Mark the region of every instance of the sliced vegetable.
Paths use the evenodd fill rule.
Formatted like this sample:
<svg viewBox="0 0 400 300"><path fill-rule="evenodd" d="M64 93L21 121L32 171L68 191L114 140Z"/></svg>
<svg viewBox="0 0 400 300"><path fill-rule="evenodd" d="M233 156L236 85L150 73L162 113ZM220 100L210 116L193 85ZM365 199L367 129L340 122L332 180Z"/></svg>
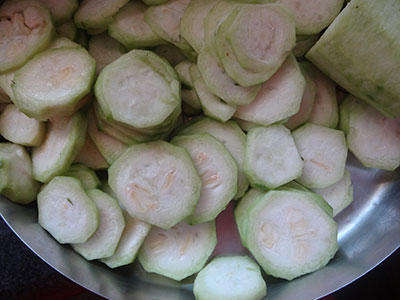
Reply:
<svg viewBox="0 0 400 300"><path fill-rule="evenodd" d="M108 168L108 165L104 158L100 152L97 148L93 141L87 133L85 140L85 142L80 151L77 155L74 160L74 162L83 164L94 170L104 169Z"/></svg>
<svg viewBox="0 0 400 300"><path fill-rule="evenodd" d="M60 244L71 243L84 243L92 236L99 226L99 213L93 201L88 196L83 189L79 180L75 178L62 176L57 176L52 179L41 191L38 195L38 212L39 224L55 238Z"/></svg>
<svg viewBox="0 0 400 300"><path fill-rule="evenodd" d="M138 256L139 261L143 267L148 272L154 272L171 278L179 281L201 270L214 249L217 241L216 236L215 222L204 223L191 226L183 222L167 230L155 227L153 227L142 246Z"/></svg>
<svg viewBox="0 0 400 300"><path fill-rule="evenodd" d="M69 20L73 17L74 12L78 9L79 4L78 0L38 0L47 7L48 7L51 13L53 20L57 25L62 24Z"/></svg>
<svg viewBox="0 0 400 300"><path fill-rule="evenodd" d="M61 37L65 37L73 41L74 41L77 39L78 35L78 30L73 21L74 20L70 20L57 26L56 29L57 35Z"/></svg>
<svg viewBox="0 0 400 300"><path fill-rule="evenodd" d="M79 179L84 189L87 190L99 188L101 185L101 183L95 172L87 166L86 166L82 164L73 164L66 173L65 176L74 177Z"/></svg>
<svg viewBox="0 0 400 300"><path fill-rule="evenodd" d="M163 45L160 45L153 48L153 52L165 59L173 66L175 66L179 63L187 59L186 57L180 49L172 44L167 44Z"/></svg>

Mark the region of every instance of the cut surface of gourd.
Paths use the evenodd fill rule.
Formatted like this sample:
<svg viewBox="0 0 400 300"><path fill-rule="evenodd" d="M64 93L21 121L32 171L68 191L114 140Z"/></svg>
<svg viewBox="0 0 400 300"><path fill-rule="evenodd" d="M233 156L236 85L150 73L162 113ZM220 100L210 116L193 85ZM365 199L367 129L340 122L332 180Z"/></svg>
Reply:
<svg viewBox="0 0 400 300"><path fill-rule="evenodd" d="M91 189L86 192L89 197L95 204L99 213L99 226L95 232L86 242L77 244L72 244L73 249L88 260L98 259L108 257L114 253L120 239L122 233L125 227L125 221L121 209L118 204L117 200L116 200L107 194L97 189Z"/></svg>
<svg viewBox="0 0 400 300"><path fill-rule="evenodd" d="M82 164L73 164L66 173L65 176L74 177L80 180L82 186L85 190L89 190L99 188L101 185L101 183L95 172L87 166Z"/></svg>
<svg viewBox="0 0 400 300"><path fill-rule="evenodd" d="M267 294L267 286L261 274L260 267L252 259L247 256L223 256L214 258L204 269L200 271L195 280L194 285L194 294L197 300L207 300L211 299L226 300L262 300Z"/></svg>
<svg viewBox="0 0 400 300"><path fill-rule="evenodd" d="M51 13L53 20L57 25L62 24L69 20L73 17L74 12L78 9L79 4L79 0L37 0L40 2L46 6L47 6Z"/></svg>
<svg viewBox="0 0 400 300"><path fill-rule="evenodd" d="M296 180L308 188L325 188L339 181L344 176L345 166L348 151L345 137L342 131L337 130L309 123L306 124L297 129L292 133L298 150L304 161L304 168L301 177Z"/></svg>
<svg viewBox="0 0 400 300"><path fill-rule="evenodd" d="M195 135L178 136L173 139L171 143L186 149L191 157L198 172L202 180L202 188L199 201L194 212L186 221L191 224L203 223L214 220L218 214L222 211L233 198L237 192L237 185L238 171L236 162L222 143L215 138L208 134Z"/></svg>
<svg viewBox="0 0 400 300"><path fill-rule="evenodd" d="M84 243L90 238L97 229L99 225L99 213L96 206L83 189L79 180L75 178L62 176L57 176L50 181L41 191L38 195L38 204L39 224L55 238L60 244L71 243Z"/></svg>
<svg viewBox="0 0 400 300"><path fill-rule="evenodd" d="M27 204L34 201L39 191L40 183L34 180L32 174L32 162L30 157L26 150L22 146L9 143L0 143L0 194L5 196L15 203L23 204Z"/></svg>
<svg viewBox="0 0 400 300"><path fill-rule="evenodd" d="M300 156L290 131L282 125L270 125L272 126L254 128L249 131L247 136L246 149L244 168L246 174L250 182L253 186L273 189L291 181L301 176L303 169L303 162Z"/></svg>
<svg viewBox="0 0 400 300"><path fill-rule="evenodd" d="M392 118L386 117L369 105L361 102L359 99L349 94L345 99L341 105L340 110L341 123L340 124L341 129L346 133L346 138L349 149L361 162L364 166L392 171L396 169L400 164L400 118Z"/></svg>
<svg viewBox="0 0 400 300"><path fill-rule="evenodd" d="M34 148L32 152L33 172L34 178L37 180L45 183L49 181L55 176L63 174L67 171L83 145L85 140L87 124L87 120L80 111L70 118L61 118L50 122L44 142L38 147Z"/></svg>
<svg viewBox="0 0 400 300"><path fill-rule="evenodd" d="M59 116L71 116L79 107L79 101L90 92L94 78L95 68L95 62L85 49L74 47L62 47L48 50L36 56L15 73L14 80L12 87L15 98L14 102L18 108L28 116L41 120L45 120Z"/></svg>
<svg viewBox="0 0 400 300"><path fill-rule="evenodd" d="M0 133L3 137L12 142L18 144L26 146L39 146L42 142L45 136L46 131L44 122L39 121L35 119L27 117L26 115L19 111L17 107L13 104L9 104L5 110L1 113L0 118Z"/></svg>
<svg viewBox="0 0 400 300"><path fill-rule="evenodd" d="M84 144L74 160L74 162L83 164L94 170L104 169L108 169L108 164L89 135L90 134L86 134L85 140Z"/></svg>
<svg viewBox="0 0 400 300"><path fill-rule="evenodd" d="M140 220L165 229L170 228L192 214L199 200L202 184L201 180L189 155L186 150L163 141L132 145L124 154L117 159L109 169L109 184L128 213Z"/></svg>
<svg viewBox="0 0 400 300"><path fill-rule="evenodd" d="M152 228L149 234L146 238L139 252L138 258L140 263L147 272L153 272L179 281L201 270L214 249L217 243L215 224L214 222L203 223L192 226L182 222L167 230L155 227Z"/></svg>
<svg viewBox="0 0 400 300"><path fill-rule="evenodd" d="M37 53L47 48L50 44L55 32L48 9L36 1L13 1L9 0L0 6L0 32L1 36L0 47L0 72L1 73L20 67Z"/></svg>
<svg viewBox="0 0 400 300"><path fill-rule="evenodd" d="M302 275L316 270L325 266L338 250L337 235L337 225L333 220L321 207L318 201L326 202L319 196L312 193L292 190L290 191L270 191L253 203L249 211L245 233L247 246L257 261L268 275L291 280ZM317 201L315 197L320 197Z"/></svg>

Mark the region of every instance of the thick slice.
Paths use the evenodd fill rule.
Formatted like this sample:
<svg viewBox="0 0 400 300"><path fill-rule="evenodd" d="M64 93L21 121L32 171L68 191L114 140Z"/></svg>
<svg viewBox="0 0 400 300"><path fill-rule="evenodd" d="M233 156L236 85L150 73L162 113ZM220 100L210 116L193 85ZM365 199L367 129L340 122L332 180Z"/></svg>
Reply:
<svg viewBox="0 0 400 300"><path fill-rule="evenodd" d="M392 171L396 169L400 164L400 118L393 119L386 117L372 107L362 102L354 96L350 95L345 98L340 108L340 116L341 120L340 127L346 134L347 143L350 150L361 162L364 166Z"/></svg>
<svg viewBox="0 0 400 300"><path fill-rule="evenodd" d="M94 170L105 169L109 166L100 152L97 148L93 141L90 137L89 134L86 134L85 142L80 151L77 155L74 160L74 162L83 164Z"/></svg>
<svg viewBox="0 0 400 300"><path fill-rule="evenodd" d="M41 191L38 195L38 214L39 224L55 238L60 244L71 243L84 243L92 236L99 226L99 213L93 201L88 196L83 189L79 180L71 177L57 176L50 181Z"/></svg>
<svg viewBox="0 0 400 300"><path fill-rule="evenodd" d="M11 201L22 204L27 204L35 200L39 191L40 185L37 181L33 180L32 173L32 164L30 156L22 146L9 143L0 143L0 194L10 199Z"/></svg>
<svg viewBox="0 0 400 300"><path fill-rule="evenodd" d="M215 222L204 223L191 226L182 222L167 230L159 228L153 227L142 246L138 258L140 263L147 272L154 272L171 278L179 281L201 270L214 249L217 241L216 235Z"/></svg>
<svg viewBox="0 0 400 300"><path fill-rule="evenodd" d="M251 259L247 256L228 256L224 257L216 257L202 270L198 274L194 282L194 286L193 290L196 300L207 300L211 299L226 300L262 300L267 294L267 286L261 274L260 267Z"/></svg>
<svg viewBox="0 0 400 300"><path fill-rule="evenodd" d="M196 65L190 67L191 78L192 77L195 90L201 104L204 114L209 117L217 120L222 122L226 122L232 117L236 110L236 106L228 104L224 102L219 98L211 93L208 89Z"/></svg>
<svg viewBox="0 0 400 300"><path fill-rule="evenodd" d="M115 40L105 33L93 36L89 40L88 50L90 55L95 59L96 63L96 73L97 75L108 65L117 59L121 56L126 52L124 46Z"/></svg>
<svg viewBox="0 0 400 300"><path fill-rule="evenodd" d="M294 54L296 58L302 58L309 51L319 38L319 34L315 34L313 35L297 35L296 38L296 45L294 49L293 50L293 54Z"/></svg>
<svg viewBox="0 0 400 300"><path fill-rule="evenodd" d="M14 143L19 144L26 146L39 146L43 142L45 135L46 130L44 122L39 121L35 119L27 117L26 115L19 111L17 107L13 104L9 104L0 116L0 134L5 138L10 141Z"/></svg>
<svg viewBox="0 0 400 300"><path fill-rule="evenodd" d="M122 7L114 17L108 28L109 35L123 44L128 49L150 47L166 43L165 41L156 34L145 21L144 18L145 13L148 7L139 1L133 1Z"/></svg>
<svg viewBox="0 0 400 300"><path fill-rule="evenodd" d="M356 0L348 3L340 14L324 33L316 44L306 55L308 59L327 75L350 93L372 105L387 116L396 117L400 116L400 102L398 96L400 92L400 75L398 71L400 67L400 20L399 16L400 2L396 0Z"/></svg>
<svg viewBox="0 0 400 300"><path fill-rule="evenodd" d="M277 72L267 81L263 84L257 96L253 102L247 105L237 107L235 115L236 118L266 126L285 119L295 114L299 111L300 104L305 90L306 82L294 57L295 56L290 55Z"/></svg>
<svg viewBox="0 0 400 300"><path fill-rule="evenodd" d="M76 251L86 259L89 260L104 258L109 257L114 253L119 241L125 226L124 218L121 209L116 200L107 194L97 189L92 189L87 191L87 194L97 207L100 219L98 228L92 236L85 242L72 244L73 249Z"/></svg>
<svg viewBox="0 0 400 300"><path fill-rule="evenodd" d="M286 8L293 14L295 22L296 28L296 33L306 35L317 34L330 24L335 18L339 13L343 5L344 0L313 0L309 1L289 0L275 0L274 2L281 4Z"/></svg>
<svg viewBox="0 0 400 300"><path fill-rule="evenodd" d="M0 104L7 104L11 102L11 100L7 93L5 92L1 86L1 82L0 84ZM1 81L1 78L0 80Z"/></svg>
<svg viewBox="0 0 400 300"><path fill-rule="evenodd" d="M79 107L79 102L83 97L89 93L94 79L95 67L95 62L85 49L74 47L60 47L62 48L48 50L36 56L15 73L13 86L14 102L18 108L28 116L41 120L45 120L59 116L71 116Z"/></svg>
<svg viewBox="0 0 400 300"><path fill-rule="evenodd" d="M247 223L247 219L249 212L250 207L256 202L259 197L263 196L267 192L254 188L250 188L239 202L235 209L234 214L235 219L243 246L247 247L245 239L246 227Z"/></svg>
<svg viewBox="0 0 400 300"><path fill-rule="evenodd" d="M57 35L60 37L65 37L73 41L74 41L77 39L78 35L78 30L73 21L74 20L70 20L56 27L56 29Z"/></svg>
<svg viewBox="0 0 400 300"><path fill-rule="evenodd" d="M190 68L195 64L188 60L185 60L179 63L174 67L183 86L187 88L193 89L193 80L191 75Z"/></svg>
<svg viewBox="0 0 400 300"><path fill-rule="evenodd" d="M99 131L93 111L89 111L88 118L88 135L92 140L98 150L104 158L107 164L111 165L116 159L122 155L128 147L126 144L118 140L103 132Z"/></svg>
<svg viewBox="0 0 400 300"><path fill-rule="evenodd" d="M238 190L235 199L238 199L242 197L248 188L249 184L247 179L244 173L243 168L246 144L246 135L235 122L231 121L223 123L207 118L198 121L180 131L178 135L185 135L207 133L213 136L221 142L222 142L235 160L238 166Z"/></svg>
<svg viewBox="0 0 400 300"><path fill-rule="evenodd" d="M227 18L221 26L225 26L225 22L230 22L229 27L225 34L241 66L249 70L265 74L266 78L271 77L285 60L294 47L296 39L294 22L291 16L281 5L273 4L268 4L264 5L249 5L244 8L240 7L236 8ZM222 62L225 66L224 60L221 56Z"/></svg>
<svg viewBox="0 0 400 300"><path fill-rule="evenodd" d="M100 29L98 30L106 29L113 19L113 17L118 11L122 7L130 0L85 0L80 4L79 8L75 14L74 19L75 22L78 27L84 29Z"/></svg>
<svg viewBox="0 0 400 300"><path fill-rule="evenodd" d="M62 118L49 122L49 124L46 137L43 143L38 147L33 149L32 153L33 171L34 178L37 180L45 183L49 181L55 176L63 174L68 170L74 159L84 144L86 134L87 122L85 116L79 112L70 118Z"/></svg>
<svg viewBox="0 0 400 300"><path fill-rule="evenodd" d="M306 86L302 98L299 110L298 112L290 117L284 125L289 129L292 130L303 124L307 122L310 117L314 104L317 91L317 86L313 79L305 72L303 72L304 77L306 81ZM304 64L300 61L300 67Z"/></svg>
<svg viewBox="0 0 400 300"><path fill-rule="evenodd" d="M206 222L214 220L217 216L227 205L237 193L238 171L236 162L223 144L215 138L208 134L177 136L170 142L175 145L186 149L190 155L193 161L197 171L202 180L202 188L199 201L194 212L186 221L190 224L194 224Z"/></svg>
<svg viewBox="0 0 400 300"><path fill-rule="evenodd" d="M247 137L244 169L248 179L253 186L272 189L285 184L301 176L303 168L303 162L300 156L290 131L282 125L270 125L272 126L254 128L249 131Z"/></svg>
<svg viewBox="0 0 400 300"><path fill-rule="evenodd" d="M74 13L78 8L79 4L78 0L37 0L48 7L51 13L53 21L58 25L64 23L72 18Z"/></svg>
<svg viewBox="0 0 400 300"><path fill-rule="evenodd" d="M12 89L12 83L14 78L15 72L15 70L4 73L0 73L0 87L5 94L9 97L9 98L11 102L14 97L14 95Z"/></svg>
<svg viewBox="0 0 400 300"><path fill-rule="evenodd" d="M123 211L125 220L125 227L120 239L119 243L113 255L109 257L101 259L101 261L111 268L115 268L132 263L135 259L140 248L145 238L148 234L152 225L140 221L132 217L127 213Z"/></svg>
<svg viewBox="0 0 400 300"><path fill-rule="evenodd" d="M307 62L303 62L301 65L303 72L309 76L316 86L316 92L314 101L313 108L309 117L308 121L311 123L332 128L336 128L338 123L338 107L336 93L336 84L330 79L320 71L311 64Z"/></svg>
<svg viewBox="0 0 400 300"><path fill-rule="evenodd" d="M160 5L165 3L169 1L167 0L140 0L144 3L149 6L151 6Z"/></svg>
<svg viewBox="0 0 400 300"><path fill-rule="evenodd" d="M332 207L333 211L333 218L338 214L349 205L350 205L353 200L353 186L351 180L351 175L348 169L347 171L346 169L344 177L341 180L334 184L326 188L320 189L313 189L312 191L322 196L328 204Z"/></svg>
<svg viewBox="0 0 400 300"><path fill-rule="evenodd" d="M337 182L343 178L345 169L345 165L348 151L345 137L342 131L332 129L309 123L305 124L293 132L293 137L298 150L304 161L304 169L301 177L296 180L308 188L325 188Z"/></svg>
<svg viewBox="0 0 400 300"><path fill-rule="evenodd" d="M197 65L200 72L209 91L219 97L227 103L235 105L243 105L250 104L256 97L262 85L257 85L249 87L243 87L234 82L226 73L221 64L218 58L215 57L207 48L203 48L198 55Z"/></svg>
<svg viewBox="0 0 400 300"><path fill-rule="evenodd" d="M202 107L196 92L195 90L183 89L181 91L182 105L182 109L185 114L191 116L200 114L202 111Z"/></svg>
<svg viewBox="0 0 400 300"><path fill-rule="evenodd" d="M338 250L337 235L337 225L320 205L324 203L329 206L321 197L312 193L292 190L290 191L270 191L260 198L251 206L247 219L245 238L250 251L266 273L273 276L290 280L307 273L312 272L325 266Z"/></svg>
<svg viewBox="0 0 400 300"><path fill-rule="evenodd" d="M204 20L210 11L214 7L216 0L191 0L189 4L184 11L180 24L180 32L182 36L193 48L198 54L204 46Z"/></svg>
<svg viewBox="0 0 400 300"><path fill-rule="evenodd" d="M181 105L180 92L180 83L177 75L174 69L164 60L152 52L143 50L132 50L109 65L101 72L95 86L95 93L101 108L108 118L139 128L145 128L159 125L168 119L169 116Z"/></svg>
<svg viewBox="0 0 400 300"><path fill-rule="evenodd" d="M55 49L63 47L75 47L80 48L81 46L77 43L73 41L66 37L57 37L52 43L48 49Z"/></svg>
<svg viewBox="0 0 400 300"><path fill-rule="evenodd" d="M120 157L116 160L109 169L109 184L129 214L143 221L165 229L170 228L192 214L200 197L202 182L188 153L183 149L163 141L157 141L132 146Z"/></svg>
<svg viewBox="0 0 400 300"><path fill-rule="evenodd" d="M185 55L192 59L196 57L196 53L186 40L181 36L180 29L180 22L186 8L191 0L171 0L166 3L161 5L155 6L150 7L146 12L144 18L147 23L154 32L163 39L175 45L182 50Z"/></svg>
<svg viewBox="0 0 400 300"><path fill-rule="evenodd" d="M36 1L27 0L23 1L13 1L9 0L0 6L0 53L3 53L0 57L0 73L12 70L21 66L30 59L37 53L47 48L50 44L55 32L48 9Z"/></svg>
<svg viewBox="0 0 400 300"><path fill-rule="evenodd" d="M82 164L73 164L66 173L65 176L74 177L80 180L81 183L84 189L87 190L99 188L101 185L101 183L95 172L87 166L86 166Z"/></svg>
<svg viewBox="0 0 400 300"><path fill-rule="evenodd" d="M172 44L168 43L169 44L161 45L157 46L153 48L153 52L165 59L173 66L175 66L179 63L187 59L185 55L183 54L182 50Z"/></svg>

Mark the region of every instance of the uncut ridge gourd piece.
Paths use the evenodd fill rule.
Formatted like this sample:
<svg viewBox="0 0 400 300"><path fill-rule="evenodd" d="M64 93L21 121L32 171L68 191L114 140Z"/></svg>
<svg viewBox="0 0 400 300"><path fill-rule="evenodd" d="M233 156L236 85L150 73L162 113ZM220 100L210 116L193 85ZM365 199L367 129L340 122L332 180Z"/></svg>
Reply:
<svg viewBox="0 0 400 300"><path fill-rule="evenodd" d="M122 7L130 0L83 0L79 7L74 16L74 20L77 26L78 27L84 29L100 30L101 31L105 30L112 21L114 16L118 11Z"/></svg>
<svg viewBox="0 0 400 300"><path fill-rule="evenodd" d="M86 242L73 244L70 246L86 259L89 260L104 258L109 257L114 253L119 241L125 226L125 221L121 210L116 199L101 191L96 189L91 189L86 191L87 194L96 206L99 213L99 226L95 232Z"/></svg>
<svg viewBox="0 0 400 300"><path fill-rule="evenodd" d="M332 209L321 196L311 192L305 192L289 188L285 190L270 191L255 200L250 207L245 222L244 239L249 250L267 274L284 279L291 280L304 274L309 273L324 267L335 254L338 248L337 237L337 225L332 218Z"/></svg>
<svg viewBox="0 0 400 300"><path fill-rule="evenodd" d="M236 196L233 198L237 199L241 198L245 193L248 188L249 183L244 173L243 168L246 144L246 135L234 121L228 121L224 123L207 118L200 118L177 133L180 135L187 135L207 133L214 137L224 144L227 149L235 160L238 166L238 188Z"/></svg>
<svg viewBox="0 0 400 300"><path fill-rule="evenodd" d="M178 136L172 139L171 143L186 149L191 157L198 173L202 180L202 188L199 201L193 214L185 220L190 224L196 224L214 220L217 216L227 205L233 198L237 192L238 169L235 161L223 144L215 138L208 134Z"/></svg>
<svg viewBox="0 0 400 300"><path fill-rule="evenodd" d="M282 125L270 125L272 126L254 128L249 131L247 137L244 169L248 179L253 186L262 188L273 189L294 180L302 175L303 167L303 162L300 156L290 131Z"/></svg>
<svg viewBox="0 0 400 300"><path fill-rule="evenodd" d="M41 120L63 116L70 116L83 104L80 100L90 92L94 78L95 68L95 61L83 47L62 47L48 50L41 53L36 56L15 73L12 86L15 105L28 116Z"/></svg>
<svg viewBox="0 0 400 300"><path fill-rule="evenodd" d="M169 229L192 214L200 198L202 182L189 155L186 150L163 141L156 141L132 146L116 160L108 170L109 178L109 184L119 200L130 215L140 220L165 229Z"/></svg>
<svg viewBox="0 0 400 300"><path fill-rule="evenodd" d="M173 44L182 50L182 51L189 59L194 60L196 56L196 53L186 40L181 36L180 29L180 22L186 8L191 0L170 0L164 4L153 6L148 9L145 14L145 20L152 30L159 36L163 39Z"/></svg>
<svg viewBox="0 0 400 300"><path fill-rule="evenodd" d="M294 56L290 55L276 73L262 85L260 90L255 99L250 104L242 106L238 106L234 115L235 118L266 126L286 119L298 112L302 99L306 85L306 82L297 63Z"/></svg>
<svg viewBox="0 0 400 300"><path fill-rule="evenodd" d="M361 162L365 167L377 168L392 171L398 168L400 164L400 118L392 118L386 117L371 106L362 102L354 96L348 95L341 104L340 109L340 128L345 132L347 142L349 149Z"/></svg>
<svg viewBox="0 0 400 300"><path fill-rule="evenodd" d="M26 150L22 146L9 143L0 143L0 194L5 196L15 203L23 204L27 204L34 201L39 191L40 183L34 180L32 174L32 162L30 157Z"/></svg>
<svg viewBox="0 0 400 300"><path fill-rule="evenodd" d="M113 18L113 20L108 27L108 34L115 39L124 45L127 49L151 47L166 43L167 42L157 35L144 20L144 15L148 8L148 7L139 1L131 1L121 8Z"/></svg>
<svg viewBox="0 0 400 300"><path fill-rule="evenodd" d="M180 97L180 83L177 75L174 69L164 60L152 52L144 50L133 50L125 54L109 65L100 73L95 85L95 93L101 109L107 118L138 128L148 128L161 125L165 122L169 122L169 117L174 116L172 113L180 113L181 98Z"/></svg>
<svg viewBox="0 0 400 300"><path fill-rule="evenodd" d="M50 122L47 131L46 137L44 141L39 147L35 147L32 151L33 173L34 178L39 181L45 183L49 181L55 176L64 174L68 170L74 159L79 152L83 145L85 140L87 125L87 120L82 112L77 112L74 116L67 118L61 118Z"/></svg>
<svg viewBox="0 0 400 300"><path fill-rule="evenodd" d="M306 54L306 58L343 88L360 99L368 103L387 116L396 117L400 116L400 102L398 96L400 92L399 78L400 58L400 20L399 16L400 4L397 0L357 0L349 2L339 15L331 24L311 50Z"/></svg>
<svg viewBox="0 0 400 300"><path fill-rule="evenodd" d="M138 254L138 260L147 272L153 272L173 279L179 281L201 270L216 246L217 242L215 224L213 221L207 223L197 224L192 226L182 222L167 230L155 227L152 228L149 234L146 238Z"/></svg>
<svg viewBox="0 0 400 300"><path fill-rule="evenodd" d="M36 54L45 49L50 45L51 41L55 34L55 30L50 15L49 10L38 2L29 0L23 1L13 1L9 0L2 4L0 8L0 33L1 37L0 46L0 71L2 73L20 67Z"/></svg>
<svg viewBox="0 0 400 300"><path fill-rule="evenodd" d="M267 294L267 286L261 274L260 267L252 259L247 256L221 256L215 258L200 271L195 280L193 290L196 300L207 300L211 299L226 300L262 300Z"/></svg>
<svg viewBox="0 0 400 300"><path fill-rule="evenodd" d="M115 268L132 263L135 259L140 248L145 238L148 234L151 228L151 225L144 222L138 220L132 217L127 213L124 210L123 213L125 220L125 227L120 240L116 249L113 255L109 257L101 259L101 262L105 263L109 268Z"/></svg>
<svg viewBox="0 0 400 300"><path fill-rule="evenodd" d="M325 188L339 181L344 176L345 166L348 150L344 133L341 131L309 123L307 123L294 131L292 133L296 146L304 162L304 166L302 176L295 180L308 188Z"/></svg>
<svg viewBox="0 0 400 300"><path fill-rule="evenodd" d="M25 146L39 146L43 142L45 135L46 131L45 127L45 123L32 118L27 117L26 115L19 111L14 104L8 104L4 111L0 114L0 134L5 138L13 143L18 144Z"/></svg>
<svg viewBox="0 0 400 300"><path fill-rule="evenodd" d="M38 212L39 224L55 238L60 244L71 243L84 243L92 236L99 226L99 212L94 203L85 192L79 180L75 178L63 176L57 176L52 179L41 191L38 195Z"/></svg>
<svg viewBox="0 0 400 300"><path fill-rule="evenodd" d="M51 13L53 20L56 25L59 25L64 23L71 19L72 19L73 15L78 8L79 4L78 0L37 0L40 2L47 7L48 7Z"/></svg>

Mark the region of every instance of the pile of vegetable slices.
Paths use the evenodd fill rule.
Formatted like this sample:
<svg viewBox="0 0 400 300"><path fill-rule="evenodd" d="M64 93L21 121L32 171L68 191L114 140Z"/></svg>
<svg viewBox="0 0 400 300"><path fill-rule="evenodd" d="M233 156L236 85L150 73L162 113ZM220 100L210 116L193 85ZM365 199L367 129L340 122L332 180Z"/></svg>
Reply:
<svg viewBox="0 0 400 300"><path fill-rule="evenodd" d="M76 0L7 0L0 7L0 193L15 203L28 204L37 200L40 225L60 243L67 244L87 260L99 260L111 268L130 264L137 258L144 269L179 281L197 273L193 292L197 299L261 299L268 293L262 273L289 280L317 270L327 265L338 249L336 216L353 201L353 189L350 172L345 167L349 149L364 166L392 171L400 165L400 103L393 95L398 97L400 60L400 33L390 29L382 33L382 28L399 28L387 22L399 24L400 3L395 0L309 1L289 0L85 0L80 3ZM226 255L209 261L217 243L215 219L231 201L242 244L248 249L246 256ZM356 37L365 46L359 54L359 47L348 47ZM386 55L377 58L376 49ZM384 13L375 16L376 9ZM340 83L350 94L334 82Z"/></svg>

